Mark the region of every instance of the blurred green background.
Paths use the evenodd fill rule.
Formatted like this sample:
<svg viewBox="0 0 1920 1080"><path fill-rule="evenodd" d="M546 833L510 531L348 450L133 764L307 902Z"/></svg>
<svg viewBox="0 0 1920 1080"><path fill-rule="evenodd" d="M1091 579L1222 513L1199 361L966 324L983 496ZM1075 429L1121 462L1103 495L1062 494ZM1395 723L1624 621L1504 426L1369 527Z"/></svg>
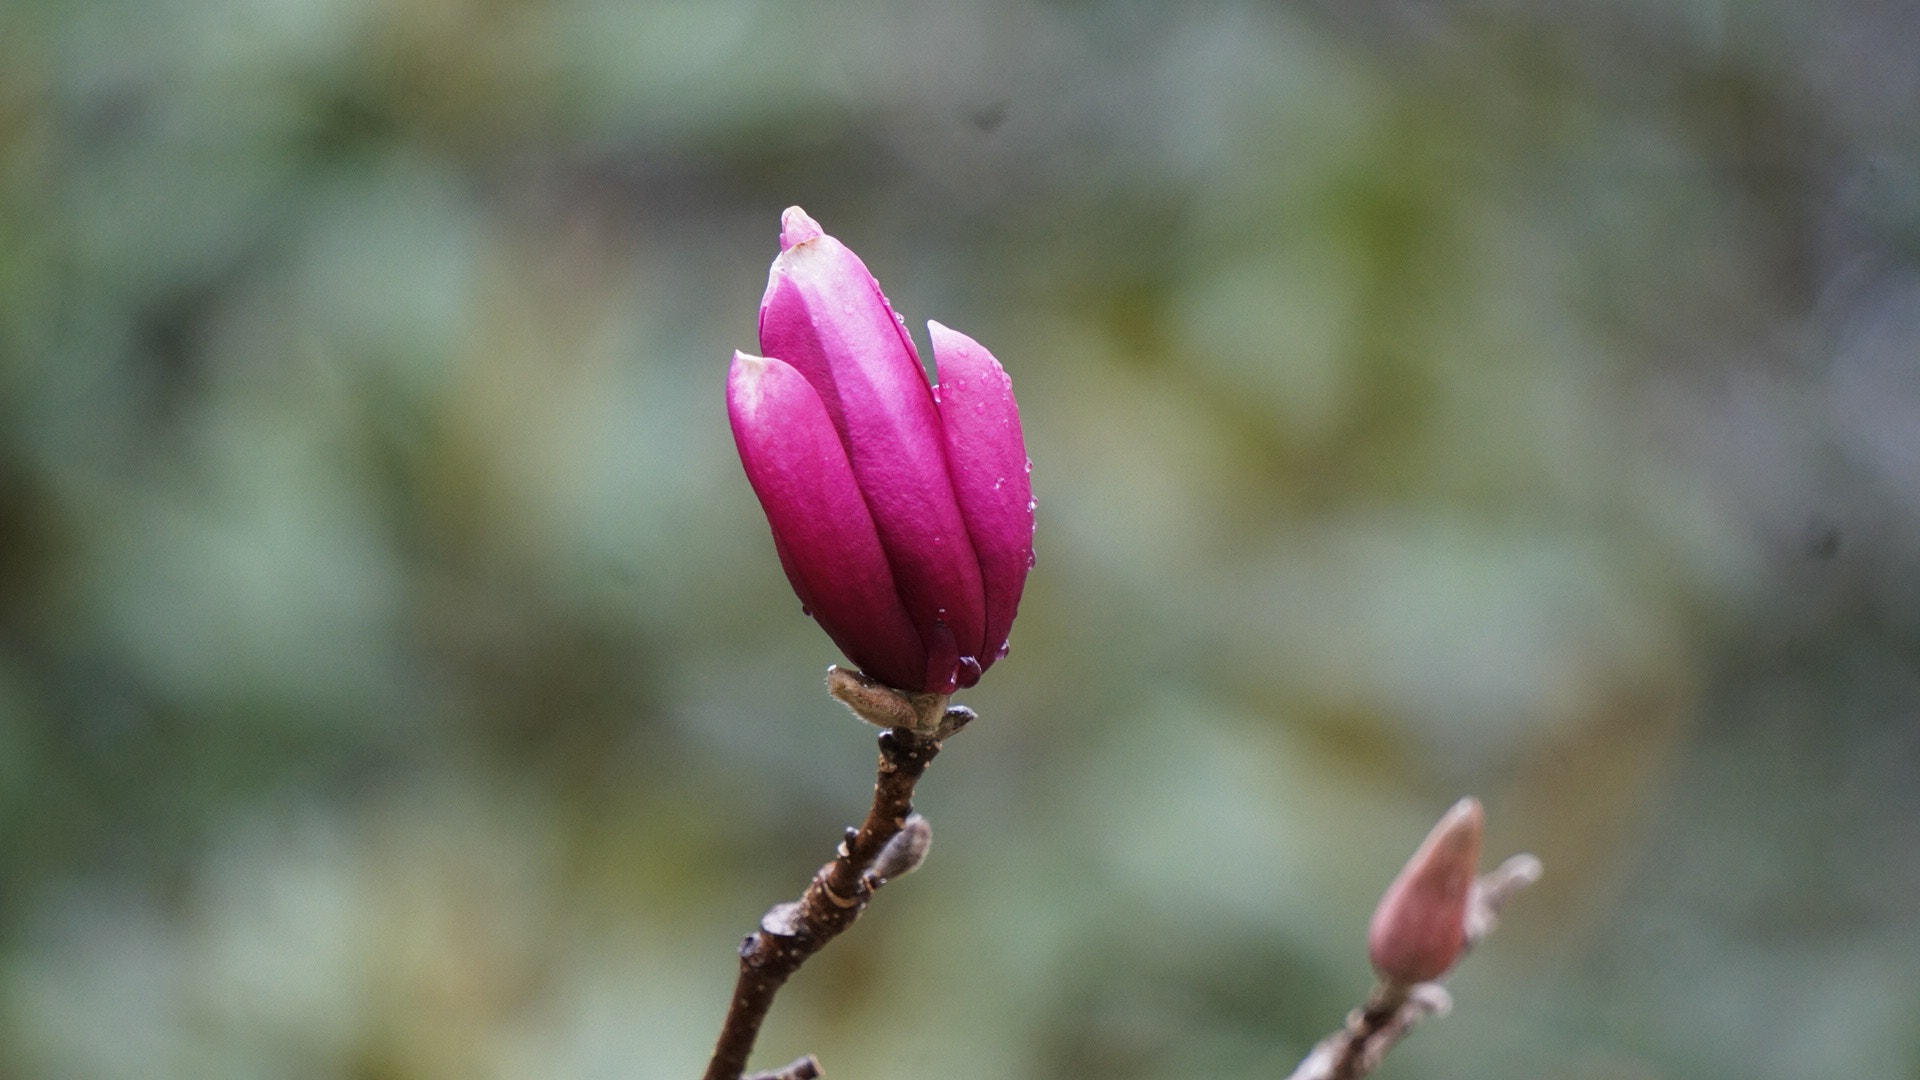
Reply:
<svg viewBox="0 0 1920 1080"><path fill-rule="evenodd" d="M1549 874L1453 982L1460 1009L1398 1050L1383 1077L1920 1078L1920 7L1902 2L1300 2L437 0L10 0L0 7L0 1076L25 1080L691 1078L702 1068L731 986L737 939L801 885L867 803L873 742L820 688L833 647L799 612L729 440L721 392L731 349L750 348L780 210L797 202L864 256L919 336L935 317L987 342L1016 379L1036 473L1039 558L1008 659L962 700L982 712L922 785L934 854L790 985L760 1042L764 1066L817 1051L832 1078L1278 1078L1369 989L1362 940L1373 901L1437 814L1464 792L1489 804L1489 858L1532 849Z"/></svg>

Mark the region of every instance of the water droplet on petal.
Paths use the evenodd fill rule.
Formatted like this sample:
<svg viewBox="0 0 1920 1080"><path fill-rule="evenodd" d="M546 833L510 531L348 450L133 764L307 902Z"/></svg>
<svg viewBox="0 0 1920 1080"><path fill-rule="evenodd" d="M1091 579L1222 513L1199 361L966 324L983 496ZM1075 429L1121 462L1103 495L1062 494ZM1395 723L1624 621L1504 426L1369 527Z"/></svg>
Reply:
<svg viewBox="0 0 1920 1080"><path fill-rule="evenodd" d="M1010 641L1003 641L997 649L995 655L996 660L1003 659L1010 653Z"/></svg>
<svg viewBox="0 0 1920 1080"><path fill-rule="evenodd" d="M960 688L971 687L977 683L982 673L982 666L976 657L970 656L963 656L958 659L958 670L956 674L956 682Z"/></svg>
<svg viewBox="0 0 1920 1080"><path fill-rule="evenodd" d="M811 618L813 615L812 609L807 605L803 603L802 606L802 610L803 616Z"/></svg>
<svg viewBox="0 0 1920 1080"><path fill-rule="evenodd" d="M995 490L1001 489L1006 481L1006 477L998 477L993 486Z"/></svg>
<svg viewBox="0 0 1920 1080"><path fill-rule="evenodd" d="M1027 505L1028 512L1034 512L1037 508L1037 500L1030 499Z"/></svg>

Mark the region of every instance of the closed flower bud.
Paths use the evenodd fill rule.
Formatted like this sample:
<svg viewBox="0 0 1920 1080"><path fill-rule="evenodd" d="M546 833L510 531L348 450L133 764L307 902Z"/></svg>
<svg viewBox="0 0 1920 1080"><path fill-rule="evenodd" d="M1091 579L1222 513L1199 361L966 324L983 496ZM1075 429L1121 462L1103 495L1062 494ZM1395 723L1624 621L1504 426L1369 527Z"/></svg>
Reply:
<svg viewBox="0 0 1920 1080"><path fill-rule="evenodd" d="M939 389L929 386L912 340L860 258L794 206L782 218L782 252L772 267L760 315L761 358L736 352L728 383L729 416L746 473L767 515L782 566L805 607L852 662L877 681L900 690L944 694L973 684L1004 652L1032 558L1034 506L1023 436L1010 380L991 353L963 334L929 323Z"/></svg>
<svg viewBox="0 0 1920 1080"><path fill-rule="evenodd" d="M1477 873L1485 815L1479 802L1467 797L1454 805L1434 828L1385 893L1372 918L1369 933L1369 957L1377 973L1391 984L1410 985L1437 979L1449 970L1466 947L1469 901Z"/></svg>

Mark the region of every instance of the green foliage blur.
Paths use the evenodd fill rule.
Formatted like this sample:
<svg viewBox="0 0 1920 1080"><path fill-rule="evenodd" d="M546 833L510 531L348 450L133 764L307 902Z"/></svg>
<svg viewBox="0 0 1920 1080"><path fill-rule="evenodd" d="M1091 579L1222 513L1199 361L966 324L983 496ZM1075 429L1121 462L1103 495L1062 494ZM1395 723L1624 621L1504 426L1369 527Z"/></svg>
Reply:
<svg viewBox="0 0 1920 1080"><path fill-rule="evenodd" d="M1920 8L1896 2L1037 0L11 0L0 7L0 1077L28 1080L667 1080L698 1075L726 1006L738 938L801 885L867 803L872 737L821 691L833 649L792 598L729 440L721 391L730 350L749 349L782 208L799 203L866 258L918 336L934 317L986 342L1015 378L1036 470L1039 558L1008 658L962 700L981 712L922 785L933 854L789 986L760 1042L765 1067L816 1051L832 1080L1277 1079L1370 988L1362 942L1372 903L1435 817L1462 793L1487 801L1490 857L1532 849L1548 875L1452 981L1459 1008L1400 1047L1382 1077L1823 1078L1920 1077Z"/></svg>

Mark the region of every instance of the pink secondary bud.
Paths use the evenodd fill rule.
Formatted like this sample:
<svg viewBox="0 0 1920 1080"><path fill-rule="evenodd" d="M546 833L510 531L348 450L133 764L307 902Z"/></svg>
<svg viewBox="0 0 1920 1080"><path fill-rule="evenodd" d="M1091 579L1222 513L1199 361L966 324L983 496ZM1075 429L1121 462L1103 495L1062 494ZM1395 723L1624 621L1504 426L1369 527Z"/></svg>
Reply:
<svg viewBox="0 0 1920 1080"><path fill-rule="evenodd" d="M942 384L937 399L909 335L859 257L795 206L782 215L781 252L772 265L760 315L761 358L738 356L729 383L729 412L747 474L766 511L783 564L802 602L853 663L874 678L902 690L942 693L972 685L1002 654L1032 560L1033 500L1023 436L1010 381L993 355L966 336L932 323L934 353Z"/></svg>
<svg viewBox="0 0 1920 1080"><path fill-rule="evenodd" d="M1408 985L1437 979L1449 970L1465 948L1469 899L1476 876L1484 825L1484 812L1478 800L1464 797L1445 814L1386 891L1374 913L1369 930L1369 956L1375 971L1388 981Z"/></svg>

